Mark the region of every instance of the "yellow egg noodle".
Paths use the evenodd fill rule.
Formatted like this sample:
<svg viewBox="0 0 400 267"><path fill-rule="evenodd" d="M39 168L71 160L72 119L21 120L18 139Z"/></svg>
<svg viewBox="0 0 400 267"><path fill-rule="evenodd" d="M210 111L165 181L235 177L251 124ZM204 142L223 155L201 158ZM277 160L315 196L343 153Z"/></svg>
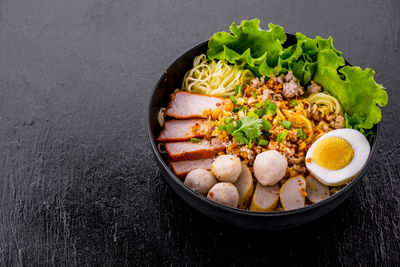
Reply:
<svg viewBox="0 0 400 267"><path fill-rule="evenodd" d="M208 59L204 53L194 58L193 67L185 74L182 85L182 90L190 92L210 95L227 96L234 95L236 85L241 84L248 84L254 77L251 71L243 69L244 63L240 65L232 65L223 60L217 61Z"/></svg>

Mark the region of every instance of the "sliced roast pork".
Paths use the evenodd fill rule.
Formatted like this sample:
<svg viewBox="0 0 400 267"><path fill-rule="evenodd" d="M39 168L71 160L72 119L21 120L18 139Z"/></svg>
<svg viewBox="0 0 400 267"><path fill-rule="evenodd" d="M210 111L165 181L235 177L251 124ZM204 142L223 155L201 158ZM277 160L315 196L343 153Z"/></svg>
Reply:
<svg viewBox="0 0 400 267"><path fill-rule="evenodd" d="M182 178L183 177L191 171L195 169L202 169L211 170L211 166L213 161L214 161L214 158L207 158L205 159L191 160L172 162L170 162L170 165L177 176Z"/></svg>
<svg viewBox="0 0 400 267"><path fill-rule="evenodd" d="M228 98L210 96L179 91L171 95L171 101L166 111L166 115L176 118L181 119L196 118L200 118L204 117L203 112L211 109L213 111L217 108L229 111L233 109L232 101Z"/></svg>
<svg viewBox="0 0 400 267"><path fill-rule="evenodd" d="M186 141L191 138L195 138L202 137L205 135L207 128L207 121L203 119L190 119L186 120L172 120L165 122L164 127L156 141L161 142L165 142Z"/></svg>
<svg viewBox="0 0 400 267"><path fill-rule="evenodd" d="M225 146L220 142L214 142L215 139L211 140L202 140L198 143L190 142L192 141L169 143L165 144L165 148L168 153L169 159L172 161L195 160L198 159L214 157L217 151L224 150Z"/></svg>

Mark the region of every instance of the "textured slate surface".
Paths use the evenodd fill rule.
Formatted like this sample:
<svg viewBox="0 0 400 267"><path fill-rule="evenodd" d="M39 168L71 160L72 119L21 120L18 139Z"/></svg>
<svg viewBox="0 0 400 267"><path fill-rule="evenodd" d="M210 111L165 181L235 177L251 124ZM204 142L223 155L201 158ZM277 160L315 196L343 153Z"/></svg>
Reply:
<svg viewBox="0 0 400 267"><path fill-rule="evenodd" d="M0 266L77 265L119 265L164 263L170 265L213 265L218 263L237 265L294 265L395 266L400 260L399 128L400 38L400 4L399 0L377 1L236 1L212 1L46 0L1 0L0 8ZM183 51L208 38L213 32L229 28L231 21L259 17L265 26L269 21L284 26L287 32L299 31L311 36L333 36L337 47L352 64L375 69L377 81L388 88L389 104L383 111L382 136L376 157L361 185L345 203L326 216L310 224L283 231L249 231L220 225L200 214L181 201L164 182L150 150L145 129L146 105L154 84L168 64Z"/></svg>

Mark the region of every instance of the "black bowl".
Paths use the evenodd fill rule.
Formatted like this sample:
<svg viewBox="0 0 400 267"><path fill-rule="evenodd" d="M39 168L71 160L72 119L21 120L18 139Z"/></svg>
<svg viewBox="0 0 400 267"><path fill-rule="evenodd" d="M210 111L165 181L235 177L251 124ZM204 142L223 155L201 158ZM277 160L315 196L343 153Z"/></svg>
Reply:
<svg viewBox="0 0 400 267"><path fill-rule="evenodd" d="M379 131L379 125L376 125L373 130L375 133L370 154L366 164L358 175L347 185L341 190L329 198L316 204L295 210L287 211L280 211L261 213L227 207L211 201L205 197L193 191L184 185L183 181L177 177L169 167L167 158L159 153L157 146L156 139L161 130L157 118L158 112L161 107L166 107L170 99L170 95L176 88L180 88L184 75L192 66L194 57L206 52L207 48L207 40L186 52L175 60L166 70L154 88L149 104L147 129L152 149L165 179L175 192L193 207L202 213L220 222L246 228L261 229L278 229L287 228L302 224L314 220L323 215L331 211L349 197L361 180L369 165L375 152L378 141ZM295 35L287 34L286 46L296 43Z"/></svg>

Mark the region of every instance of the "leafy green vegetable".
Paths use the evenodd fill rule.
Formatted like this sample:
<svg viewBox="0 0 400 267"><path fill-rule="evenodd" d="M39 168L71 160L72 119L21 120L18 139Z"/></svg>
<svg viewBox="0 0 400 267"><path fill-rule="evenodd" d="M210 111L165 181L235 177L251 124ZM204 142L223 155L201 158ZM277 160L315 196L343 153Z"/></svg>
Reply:
<svg viewBox="0 0 400 267"><path fill-rule="evenodd" d="M258 145L267 146L268 144L268 140L262 139L261 138L258 142Z"/></svg>
<svg viewBox="0 0 400 267"><path fill-rule="evenodd" d="M317 36L314 40L300 33L296 33L297 44L284 48L286 36L282 27L270 23L267 31L261 29L259 19L248 20L244 20L238 27L234 22L230 28L232 34L225 32L219 32L214 34L209 41L207 55L211 59L226 60L231 63L245 63L245 68L249 69L257 76L265 75L269 77L290 71L299 79L301 85L306 86L313 80L322 86L325 91L336 97L341 104L346 114L346 125L367 134L363 129L369 129L381 120L381 112L380 107L387 105L388 97L384 87L376 83L374 79L375 72L367 67L364 71L358 67L345 66L345 62L340 51L334 48L332 36L327 39ZM275 115L276 106L266 103L266 114L271 113Z"/></svg>
<svg viewBox="0 0 400 267"><path fill-rule="evenodd" d="M264 130L268 132L272 126L270 122L267 120L263 118L262 119L262 126Z"/></svg>
<svg viewBox="0 0 400 267"><path fill-rule="evenodd" d="M259 102L261 103L256 103L255 106L256 108L260 108L265 107L265 102Z"/></svg>
<svg viewBox="0 0 400 267"><path fill-rule="evenodd" d="M285 129L283 132L278 134L277 137L276 141L279 142L281 142L285 140L287 135L288 135L288 130Z"/></svg>
<svg viewBox="0 0 400 267"><path fill-rule="evenodd" d="M219 131L224 131L225 129L225 125L218 125L217 128Z"/></svg>
<svg viewBox="0 0 400 267"><path fill-rule="evenodd" d="M283 49L282 45L286 40L286 35L282 27L269 23L269 31L263 31L259 26L260 22L257 18L252 20L243 20L239 27L234 23L229 27L232 34L225 32L219 32L214 34L210 39L208 43L208 49L207 54L208 58L212 59L227 60L228 62L233 64L237 62L246 62L248 68L255 74L259 74L269 76L275 75L279 73L280 69L274 67L279 65L280 55Z"/></svg>
<svg viewBox="0 0 400 267"><path fill-rule="evenodd" d="M224 117L224 123L227 124L233 122L233 118L231 117Z"/></svg>
<svg viewBox="0 0 400 267"><path fill-rule="evenodd" d="M301 140L305 140L307 137L303 130L301 129L303 128L298 128L297 131L297 135Z"/></svg>
<svg viewBox="0 0 400 267"><path fill-rule="evenodd" d="M247 114L247 116L255 118L256 118L260 117L253 111L249 111Z"/></svg>
<svg viewBox="0 0 400 267"><path fill-rule="evenodd" d="M229 96L233 104L236 105L237 103L237 99L232 95Z"/></svg>
<svg viewBox="0 0 400 267"><path fill-rule="evenodd" d="M241 93L243 89L243 86L239 84L235 86L235 95L238 95L240 91Z"/></svg>
<svg viewBox="0 0 400 267"><path fill-rule="evenodd" d="M292 122L284 120L281 122L281 125L286 129L291 129L292 123Z"/></svg>
<svg viewBox="0 0 400 267"><path fill-rule="evenodd" d="M346 112L345 114L346 128L349 128L357 130L364 134L370 142L372 141L373 133L373 131L366 129L361 128L359 124L358 124L361 119L357 114L352 115L354 116L349 116Z"/></svg>
<svg viewBox="0 0 400 267"><path fill-rule="evenodd" d="M272 102L272 101L267 99L265 102L266 104L265 113L267 114L271 113L274 117L275 113L276 115L277 105Z"/></svg>
<svg viewBox="0 0 400 267"><path fill-rule="evenodd" d="M375 72L367 67L364 71L358 67L344 66L344 59L336 54L331 50L323 50L318 55L318 66L314 78L316 82L323 86L324 90L328 92L338 99L347 114L346 120L352 120L346 124L352 126L352 128L359 129L363 128L368 129L372 128L374 124L378 123L381 119L381 110L377 105L382 107L386 105L388 100L388 96L382 85L376 83L374 79Z"/></svg>
<svg viewBox="0 0 400 267"><path fill-rule="evenodd" d="M228 133L231 134L235 131L235 127L233 123L229 123L225 125L225 128Z"/></svg>
<svg viewBox="0 0 400 267"><path fill-rule="evenodd" d="M233 131L232 134L236 141L243 144L247 144L250 146L252 141L260 137L261 135L261 129L262 123L261 119L253 117L247 116L246 116L239 120L240 122L240 127Z"/></svg>
<svg viewBox="0 0 400 267"><path fill-rule="evenodd" d="M236 132L234 136L233 136L235 140L239 143L244 144L250 144L249 140L245 135L243 132Z"/></svg>
<svg viewBox="0 0 400 267"><path fill-rule="evenodd" d="M255 113L260 117L264 115L265 114L265 110L263 109L259 109L255 110Z"/></svg>

